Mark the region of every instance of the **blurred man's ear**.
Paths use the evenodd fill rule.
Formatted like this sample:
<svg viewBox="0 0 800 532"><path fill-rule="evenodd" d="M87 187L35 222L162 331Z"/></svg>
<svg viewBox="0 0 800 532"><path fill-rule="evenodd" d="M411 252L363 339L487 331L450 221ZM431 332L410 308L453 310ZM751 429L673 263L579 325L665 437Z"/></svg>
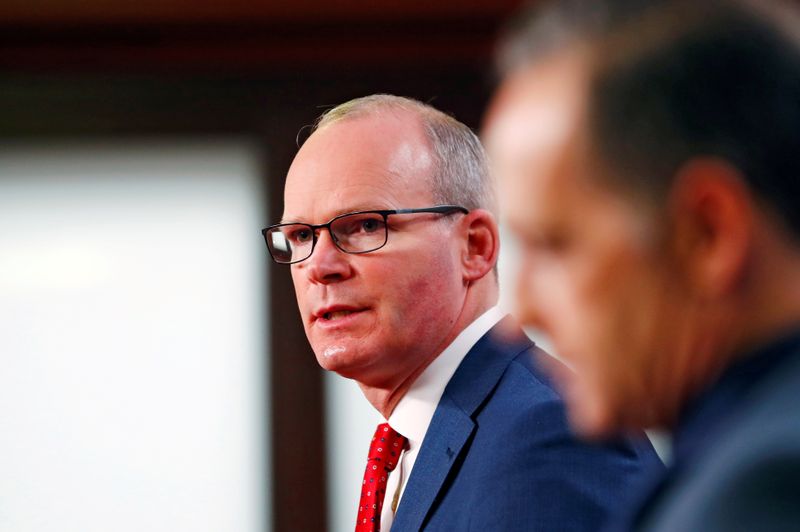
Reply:
<svg viewBox="0 0 800 532"><path fill-rule="evenodd" d="M466 245L462 253L462 264L464 279L468 282L477 281L492 271L497 259L499 251L499 234L497 222L494 217L489 211L482 209L476 209L469 212L462 221L466 234Z"/></svg>
<svg viewBox="0 0 800 532"><path fill-rule="evenodd" d="M681 168L676 177L670 197L670 210L673 240L676 253L675 257L687 275L687 281L698 296L711 299L728 294L740 284L746 272L749 255L753 244L755 209L753 198L739 171L728 162L717 158L701 158L690 161Z"/></svg>

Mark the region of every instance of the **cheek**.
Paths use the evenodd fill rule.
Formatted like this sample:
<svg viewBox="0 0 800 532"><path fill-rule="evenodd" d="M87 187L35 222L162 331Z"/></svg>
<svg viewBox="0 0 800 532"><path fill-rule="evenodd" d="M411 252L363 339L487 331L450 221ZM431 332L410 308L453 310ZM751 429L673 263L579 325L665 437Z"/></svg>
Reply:
<svg viewBox="0 0 800 532"><path fill-rule="evenodd" d="M589 365L594 372L606 377L623 369L625 365L621 363L630 347L631 341L636 338L635 330L647 310L640 306L641 300L635 286L640 283L640 272L630 271L620 261L603 268L598 268L596 273L579 285L581 291L574 311L582 317L581 322L584 332L576 331L583 336L588 344L583 347Z"/></svg>
<svg viewBox="0 0 800 532"><path fill-rule="evenodd" d="M584 385L606 380L620 369L617 361L626 338L626 330L635 314L635 299L629 294L632 275L637 275L638 265L608 247L597 247L594 252L590 249L576 250L554 258L542 260L531 266L530 283L527 293L531 299L536 299L542 327L551 337L558 353L582 374ZM634 303L632 308L628 303L632 299Z"/></svg>
<svg viewBox="0 0 800 532"><path fill-rule="evenodd" d="M525 323L541 329L552 337L557 344L561 344L573 336L574 329L579 326L578 321L581 300L573 273L566 264L556 258L538 257L525 262L524 270L520 272L518 291L519 309Z"/></svg>
<svg viewBox="0 0 800 532"><path fill-rule="evenodd" d="M418 339L435 336L446 323L454 320L461 306L457 303L462 284L454 264L448 257L434 256L433 260L425 261L420 268L410 269L409 263L404 263L395 277L398 281L392 288L390 301L387 309L393 316L393 321L400 324L399 330Z"/></svg>
<svg viewBox="0 0 800 532"><path fill-rule="evenodd" d="M642 405L648 401L649 385L653 383L653 354L660 341L659 332L667 325L663 298L665 285L658 264L639 256L626 256L612 262L614 266L599 273L592 282L586 284L583 296L587 313L584 320L586 328L584 345L582 351L582 365L590 394L609 411L618 412L633 410L632 405Z"/></svg>
<svg viewBox="0 0 800 532"><path fill-rule="evenodd" d="M297 269L297 267L293 265L291 272L292 280L295 292L296 299L301 315L306 316L307 298L308 297L307 290L307 284L305 280L305 273L301 270Z"/></svg>

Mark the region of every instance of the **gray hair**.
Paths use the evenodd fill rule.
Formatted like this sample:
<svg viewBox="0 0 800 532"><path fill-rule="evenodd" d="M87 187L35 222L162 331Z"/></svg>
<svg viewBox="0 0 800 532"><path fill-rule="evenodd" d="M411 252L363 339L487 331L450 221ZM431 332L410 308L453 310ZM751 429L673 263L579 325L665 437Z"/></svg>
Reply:
<svg viewBox="0 0 800 532"><path fill-rule="evenodd" d="M431 179L431 189L435 203L460 205L470 210L478 208L486 209L495 214L497 210L493 178L489 170L486 154L478 138L469 127L429 105L413 99L385 94L376 94L351 100L329 110L320 117L314 126L315 131L347 119L352 119L386 111L406 111L414 113L420 119L430 146L435 163L435 169Z"/></svg>

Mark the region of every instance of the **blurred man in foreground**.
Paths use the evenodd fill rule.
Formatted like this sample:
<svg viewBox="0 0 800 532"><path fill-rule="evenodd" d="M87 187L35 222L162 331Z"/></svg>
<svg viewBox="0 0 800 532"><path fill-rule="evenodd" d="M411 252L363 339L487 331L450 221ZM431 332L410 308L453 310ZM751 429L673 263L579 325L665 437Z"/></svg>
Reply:
<svg viewBox="0 0 800 532"><path fill-rule="evenodd" d="M510 221L523 246L524 260L520 286L524 319L550 334L558 352L576 367L576 373L561 376L575 427L594 437L637 427L665 426L675 430L674 462L642 495L634 513L619 527L646 530L796 530L800 523L800 295L800 30L794 9L769 2L711 1L653 2L650 9L625 10L620 2L564 2L529 20L507 46L511 67L487 117L487 147L501 174Z"/></svg>
<svg viewBox="0 0 800 532"><path fill-rule="evenodd" d="M305 331L321 366L357 381L366 397L388 422L379 426L371 445L358 511L356 530L596 530L620 493L640 471L643 461L656 460L649 446L635 449L627 442L599 447L580 442L569 432L562 402L537 365L533 355L545 357L497 307L498 289L494 269L499 247L494 211L494 193L481 144L466 126L422 103L398 97L378 95L347 102L324 115L293 161L286 180L283 222L263 230L271 255L277 262L290 265Z"/></svg>

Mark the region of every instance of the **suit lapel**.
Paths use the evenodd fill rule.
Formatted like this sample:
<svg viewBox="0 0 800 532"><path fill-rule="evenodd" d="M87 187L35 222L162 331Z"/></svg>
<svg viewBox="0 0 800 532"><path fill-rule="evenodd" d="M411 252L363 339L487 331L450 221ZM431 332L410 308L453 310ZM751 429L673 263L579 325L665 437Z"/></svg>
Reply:
<svg viewBox="0 0 800 532"><path fill-rule="evenodd" d="M437 408L414 465L411 476L405 488L392 528L396 530L420 530L424 520L443 484L451 468L476 426L471 418L458 408L452 400L443 396Z"/></svg>
<svg viewBox="0 0 800 532"><path fill-rule="evenodd" d="M523 335L511 318L506 317L482 337L468 353L446 387L432 419L405 489L392 526L393 530L420 530L451 470L474 431L476 426L472 416L493 390L510 362L518 353L531 347L532 343Z"/></svg>

